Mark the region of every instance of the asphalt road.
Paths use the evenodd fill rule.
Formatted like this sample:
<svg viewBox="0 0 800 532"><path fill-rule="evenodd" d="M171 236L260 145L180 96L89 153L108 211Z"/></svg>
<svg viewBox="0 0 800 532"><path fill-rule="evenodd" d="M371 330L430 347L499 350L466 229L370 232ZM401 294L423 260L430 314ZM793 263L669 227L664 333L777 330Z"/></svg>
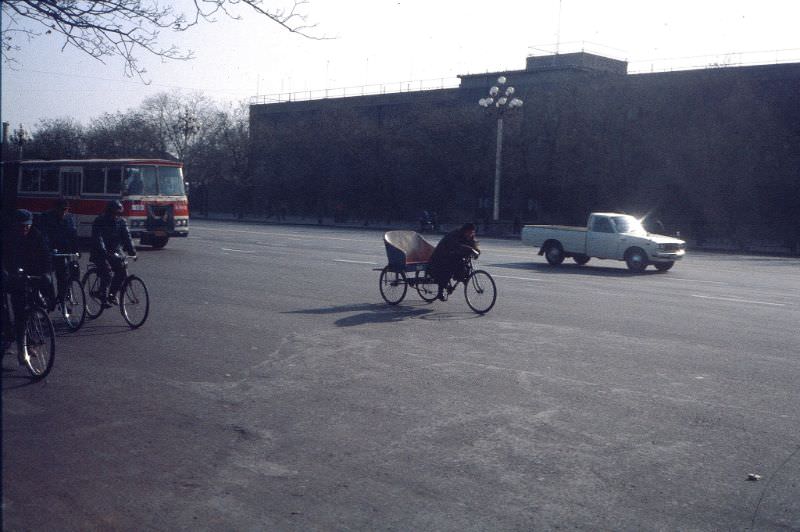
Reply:
<svg viewBox="0 0 800 532"><path fill-rule="evenodd" d="M143 251L131 269L147 281L153 306L146 326L131 332L118 313L108 312L76 334L60 334L55 368L46 382L31 384L8 355L2 361L2 505L4 530L773 530L800 530L800 259L692 253L668 273L629 274L622 263L605 260L553 268L517 241L484 239L479 266L494 275L499 291L498 305L485 317L472 313L459 292L445 302L425 303L412 291L397 308L382 303L375 269L387 263L379 231L193 222L190 236L159 251Z"/></svg>

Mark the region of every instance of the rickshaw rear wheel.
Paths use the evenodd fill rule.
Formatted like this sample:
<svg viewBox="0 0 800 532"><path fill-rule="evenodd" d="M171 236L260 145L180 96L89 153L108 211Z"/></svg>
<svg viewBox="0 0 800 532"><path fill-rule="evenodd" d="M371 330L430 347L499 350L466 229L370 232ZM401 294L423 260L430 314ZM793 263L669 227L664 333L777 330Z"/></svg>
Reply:
<svg viewBox="0 0 800 532"><path fill-rule="evenodd" d="M401 302L404 298L406 294L408 286L404 272L393 271L388 265L381 272L379 280L379 287L381 295L386 302L391 305L395 305Z"/></svg>

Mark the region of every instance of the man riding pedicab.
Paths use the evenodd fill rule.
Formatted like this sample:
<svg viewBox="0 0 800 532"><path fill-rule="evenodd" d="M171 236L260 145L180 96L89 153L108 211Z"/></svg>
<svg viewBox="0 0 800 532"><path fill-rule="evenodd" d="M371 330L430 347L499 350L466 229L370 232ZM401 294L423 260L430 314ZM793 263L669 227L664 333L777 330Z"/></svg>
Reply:
<svg viewBox="0 0 800 532"><path fill-rule="evenodd" d="M437 299L445 301L444 289L449 285L451 279L462 281L466 280L467 270L466 261L472 256L479 254L479 245L475 239L476 227L474 223L465 223L462 227L447 233L437 245L431 256L428 270L431 276L437 282L438 288Z"/></svg>

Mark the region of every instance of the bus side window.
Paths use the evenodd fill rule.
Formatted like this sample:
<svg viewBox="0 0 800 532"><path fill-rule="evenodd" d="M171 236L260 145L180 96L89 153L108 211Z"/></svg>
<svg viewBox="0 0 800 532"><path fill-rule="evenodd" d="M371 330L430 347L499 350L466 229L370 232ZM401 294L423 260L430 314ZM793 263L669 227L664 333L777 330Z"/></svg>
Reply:
<svg viewBox="0 0 800 532"><path fill-rule="evenodd" d="M100 194L104 193L104 178L103 169L95 166L88 165L84 167L83 193Z"/></svg>
<svg viewBox="0 0 800 532"><path fill-rule="evenodd" d="M33 168L23 167L22 172L22 178L19 185L19 191L24 192L39 192L40 168Z"/></svg>
<svg viewBox="0 0 800 532"><path fill-rule="evenodd" d="M122 172L121 167L112 167L107 169L107 173L106 192L110 194L121 194Z"/></svg>
<svg viewBox="0 0 800 532"><path fill-rule="evenodd" d="M42 169L41 184L40 190L43 192L59 192L59 167L49 166Z"/></svg>

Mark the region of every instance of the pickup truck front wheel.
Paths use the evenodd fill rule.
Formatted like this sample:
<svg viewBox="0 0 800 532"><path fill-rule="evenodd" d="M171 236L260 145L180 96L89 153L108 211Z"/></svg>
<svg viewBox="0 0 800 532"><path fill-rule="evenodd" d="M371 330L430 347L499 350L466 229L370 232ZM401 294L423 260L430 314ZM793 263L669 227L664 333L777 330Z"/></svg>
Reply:
<svg viewBox="0 0 800 532"><path fill-rule="evenodd" d="M640 273L644 271L648 264L647 254L640 248L635 247L628 250L625 255L625 260L628 268L631 272Z"/></svg>
<svg viewBox="0 0 800 532"><path fill-rule="evenodd" d="M655 268L659 271L662 272L668 271L674 265L674 261L669 261L667 262L658 262L654 263Z"/></svg>
<svg viewBox="0 0 800 532"><path fill-rule="evenodd" d="M559 243L555 242L548 245L546 249L544 254L547 261L550 265L559 265L563 262L565 257L564 254L563 249Z"/></svg>

